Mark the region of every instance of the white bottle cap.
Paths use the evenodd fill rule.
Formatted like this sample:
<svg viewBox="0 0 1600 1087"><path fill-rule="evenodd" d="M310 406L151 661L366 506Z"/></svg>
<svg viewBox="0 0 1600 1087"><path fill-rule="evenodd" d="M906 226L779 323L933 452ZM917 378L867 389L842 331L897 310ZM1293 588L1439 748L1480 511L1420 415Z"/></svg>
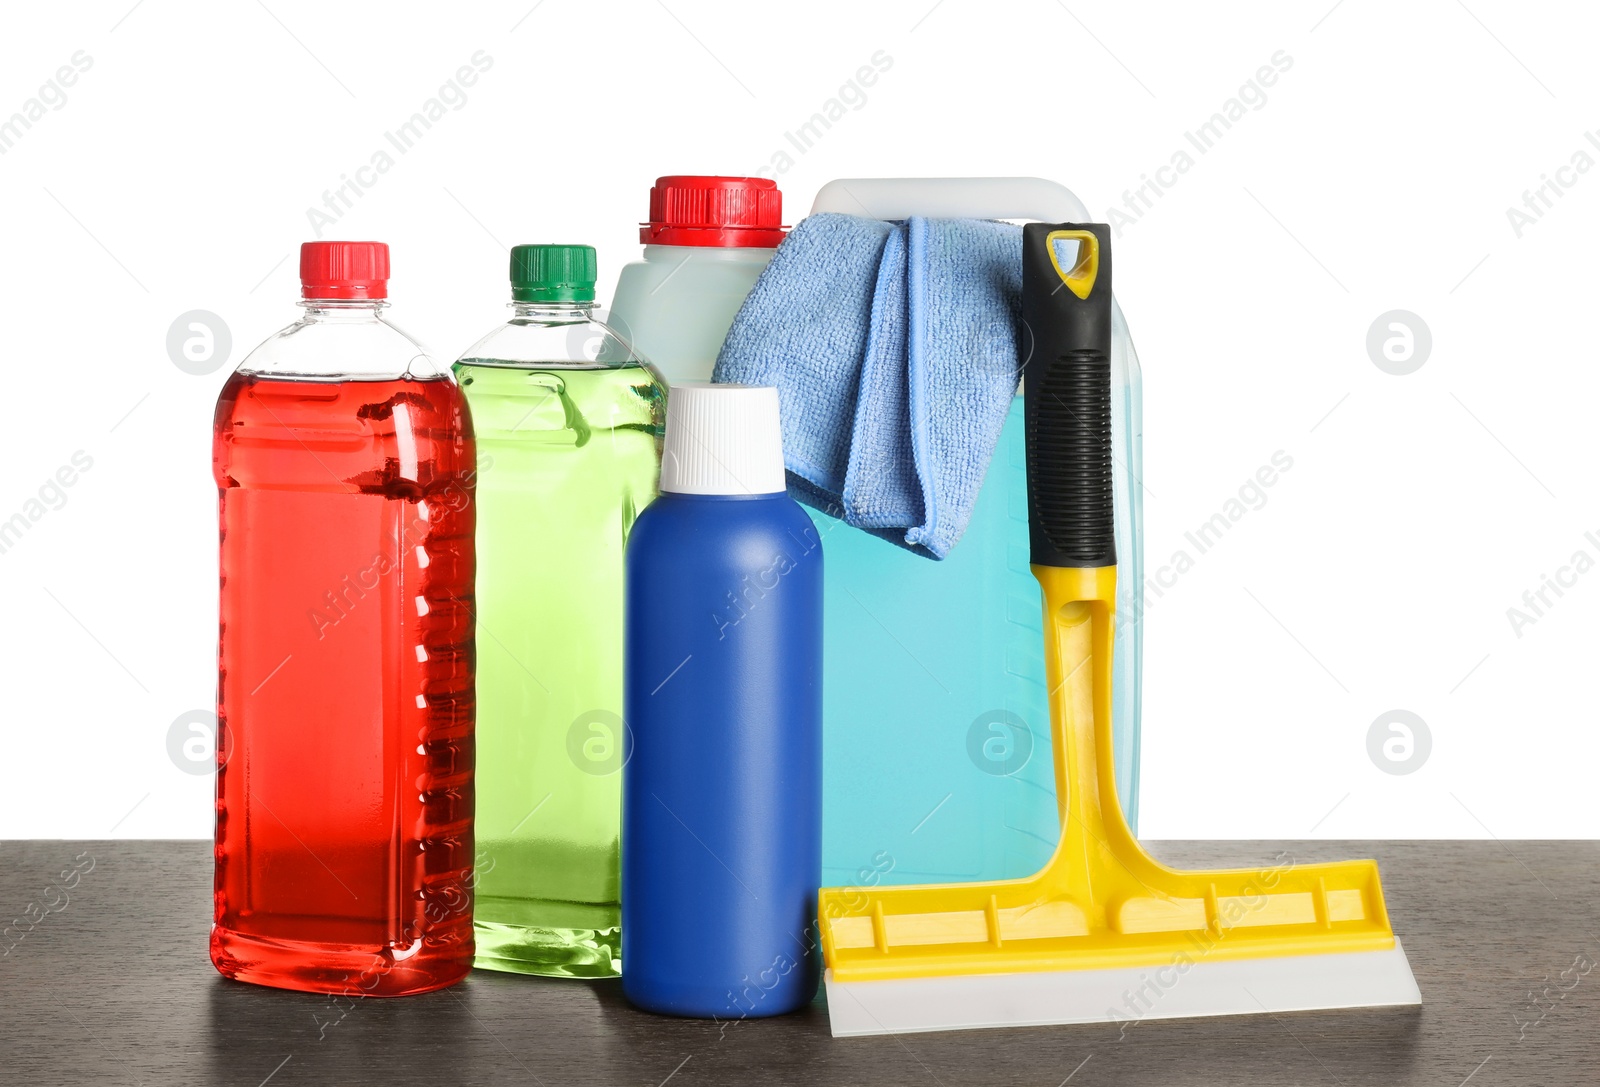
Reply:
<svg viewBox="0 0 1600 1087"><path fill-rule="evenodd" d="M670 386L660 481L661 492L710 495L756 495L783 492L786 488L777 390L772 387L687 381Z"/></svg>

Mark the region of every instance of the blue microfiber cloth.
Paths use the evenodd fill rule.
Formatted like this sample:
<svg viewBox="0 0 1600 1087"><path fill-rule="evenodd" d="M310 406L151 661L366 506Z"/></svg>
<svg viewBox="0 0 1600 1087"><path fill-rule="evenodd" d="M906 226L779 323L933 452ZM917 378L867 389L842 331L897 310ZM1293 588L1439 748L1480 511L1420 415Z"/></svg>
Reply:
<svg viewBox="0 0 1600 1087"><path fill-rule="evenodd" d="M743 305L718 357L713 379L778 387L787 467L796 496L825 512L932 558L944 558L961 539L1017 386L1016 330L1020 314L1021 228L993 221L913 219L897 224L830 213L807 217L791 232Z"/></svg>

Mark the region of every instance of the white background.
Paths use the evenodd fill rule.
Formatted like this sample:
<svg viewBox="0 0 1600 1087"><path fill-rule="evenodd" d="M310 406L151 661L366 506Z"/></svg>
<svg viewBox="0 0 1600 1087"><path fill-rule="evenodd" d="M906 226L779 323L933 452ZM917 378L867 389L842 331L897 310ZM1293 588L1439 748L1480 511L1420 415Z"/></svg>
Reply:
<svg viewBox="0 0 1600 1087"><path fill-rule="evenodd" d="M1038 175L1066 182L1100 218L1181 148L1197 160L1117 241L1118 292L1144 362L1147 555L1153 573L1279 449L1294 467L1148 611L1142 830L1149 837L1593 837L1599 572L1585 574L1518 636L1506 614L1581 549L1600 559L1594 451L1597 171L1581 175L1519 238L1506 211L1600 135L1593 8L1480 0L1141 5L1042 0L777 5L516 3L404 5L118 2L11 7L0 43L0 119L17 109L81 49L93 67L0 157L0 293L6 368L0 521L17 512L77 450L94 464L17 545L2 555L0 837L207 837L212 780L180 772L166 754L169 725L213 701L216 525L209 452L212 405L227 371L191 377L167 357L167 327L185 310L213 310L233 330L233 362L296 313L295 251L321 199L480 49L494 64L326 236L387 239L394 251L394 319L449 358L504 318L505 244L583 240L599 247L603 297L636 247L650 181L663 172L756 173L787 149L795 159L778 177L792 223L827 179L855 176ZM1391 376L1368 357L1368 327L1393 308L1421 316L1433 350L1415 374ZM1412 774L1385 774L1368 754L1369 726L1394 708L1421 715L1432 752ZM1282 49L1293 67L1203 156L1185 140ZM804 155L785 140L881 50L890 70Z"/></svg>

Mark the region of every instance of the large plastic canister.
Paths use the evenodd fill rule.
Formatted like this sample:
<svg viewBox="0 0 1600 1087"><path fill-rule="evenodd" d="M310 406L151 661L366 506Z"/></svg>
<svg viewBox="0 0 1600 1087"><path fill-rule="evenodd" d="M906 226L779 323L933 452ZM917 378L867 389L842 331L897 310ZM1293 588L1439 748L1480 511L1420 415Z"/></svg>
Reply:
<svg viewBox="0 0 1600 1087"><path fill-rule="evenodd" d="M968 527L947 559L932 562L808 508L827 549L826 628L824 880L834 885L860 885L1020 878L1043 868L1059 841L1038 583L1030 572L1023 406L1022 396L1014 398ZM1138 360L1119 309L1113 309L1112 398L1116 543L1125 602L1114 648L1114 752L1119 800L1130 826L1136 828L1138 797L1140 631L1137 602L1142 579L1141 400ZM1037 178L915 178L833 180L818 193L812 209L894 221L913 216L1080 222L1090 218L1083 204L1063 185Z"/></svg>

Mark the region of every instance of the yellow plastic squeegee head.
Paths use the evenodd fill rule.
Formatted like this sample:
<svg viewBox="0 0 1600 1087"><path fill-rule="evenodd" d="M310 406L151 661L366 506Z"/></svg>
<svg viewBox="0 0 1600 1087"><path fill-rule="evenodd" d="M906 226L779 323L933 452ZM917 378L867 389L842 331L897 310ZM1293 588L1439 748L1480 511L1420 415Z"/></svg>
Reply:
<svg viewBox="0 0 1600 1087"><path fill-rule="evenodd" d="M1031 878L972 884L822 889L818 902L830 1019L835 1036L986 1027L1091 1022L1420 1003L1420 994L1387 915L1375 861L1198 872L1174 871L1147 856L1129 830L1117 802L1112 751L1112 653L1116 592L1110 429L1110 253L1107 227L1031 224L1024 228L1024 343L1033 345L1024 366L1032 568L1043 589L1045 655L1061 838L1049 865Z"/></svg>

